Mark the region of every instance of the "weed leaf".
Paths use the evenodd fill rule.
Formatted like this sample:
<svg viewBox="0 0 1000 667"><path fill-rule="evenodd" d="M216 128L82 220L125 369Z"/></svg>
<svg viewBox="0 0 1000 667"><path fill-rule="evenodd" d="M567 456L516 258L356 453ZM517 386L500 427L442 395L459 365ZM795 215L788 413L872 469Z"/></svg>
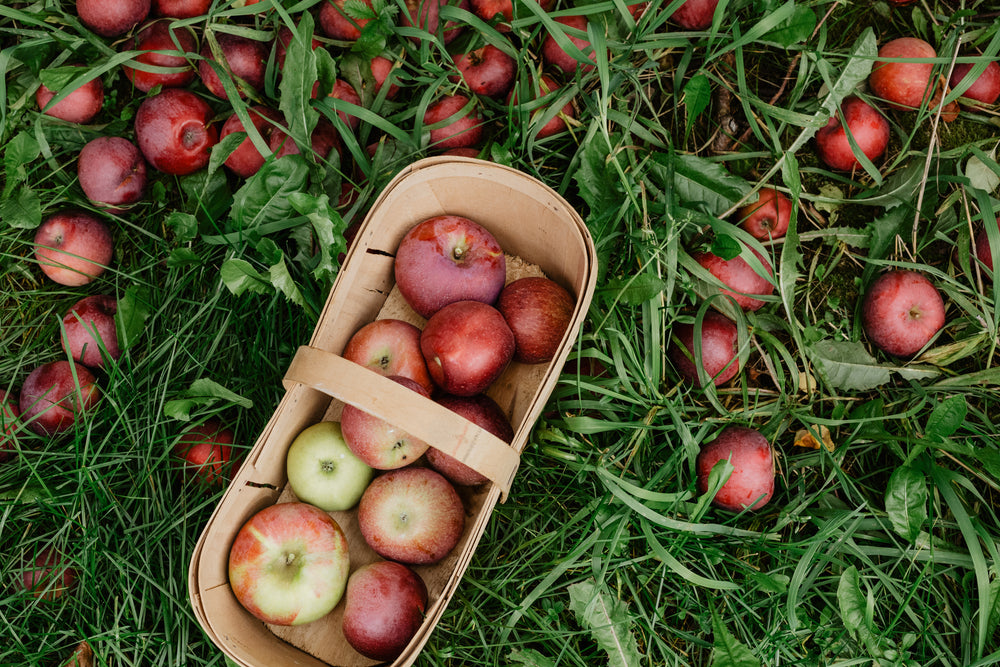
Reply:
<svg viewBox="0 0 1000 667"><path fill-rule="evenodd" d="M6 190L26 179L27 173L25 166L40 156L40 147L37 140L26 131L21 131L3 148L4 171L6 182Z"/></svg>
<svg viewBox="0 0 1000 667"><path fill-rule="evenodd" d="M689 135L696 119L707 108L711 101L712 91L710 79L705 75L700 73L691 77L685 85L683 91L683 101L686 111L685 136Z"/></svg>
<svg viewBox="0 0 1000 667"><path fill-rule="evenodd" d="M900 466L894 471L889 480L885 498L885 507L894 530L901 535L912 542L917 538L927 518L927 503L929 492L924 474L917 469L907 466Z"/></svg>
<svg viewBox="0 0 1000 667"><path fill-rule="evenodd" d="M878 645L867 610L868 606L867 599L861 589L859 572L856 567L852 565L843 572L838 587L837 594L839 607L843 622L850 634L865 645L870 650Z"/></svg>
<svg viewBox="0 0 1000 667"><path fill-rule="evenodd" d="M209 406L221 401L248 409L253 407L252 401L228 389L224 386L208 378L202 378L193 382L188 389L181 393L182 398L169 401L164 405L164 414L169 417L183 421L191 421L190 411L196 407Z"/></svg>
<svg viewBox="0 0 1000 667"><path fill-rule="evenodd" d="M149 289L134 285L127 288L122 296L118 299L115 317L116 330L121 350L128 350L140 336L147 320L153 313Z"/></svg>
<svg viewBox="0 0 1000 667"><path fill-rule="evenodd" d="M268 162L235 193L233 205L233 217L241 223L240 227L244 230L249 230L266 222L288 217L292 209L288 199L291 194L304 190L309 171L305 158L301 155L289 155L277 160Z"/></svg>
<svg viewBox="0 0 1000 667"><path fill-rule="evenodd" d="M608 590L592 579L569 586L570 606L582 626L588 628L600 647L608 653L610 667L637 667L643 663L635 638L631 633L631 621L624 604L611 595Z"/></svg>
<svg viewBox="0 0 1000 667"><path fill-rule="evenodd" d="M181 211L172 211L164 221L165 225L173 229L177 241L182 242L187 242L196 238L198 231L198 225L197 220L194 215Z"/></svg>
<svg viewBox="0 0 1000 667"><path fill-rule="evenodd" d="M765 42L771 42L782 48L787 48L795 44L806 41L812 34L816 26L817 20L816 14L811 8L801 5L796 5L790 18L784 21L776 28L763 35L760 41Z"/></svg>
<svg viewBox="0 0 1000 667"><path fill-rule="evenodd" d="M714 607L712 613L713 645L711 667L760 667L761 663L748 648L736 639L722 622Z"/></svg>
<svg viewBox="0 0 1000 667"><path fill-rule="evenodd" d="M708 159L693 155L675 155L673 160L674 184L681 199L688 202L702 202L713 215L720 215L751 191L751 186L744 180L730 174L722 164ZM668 156L662 155L653 157L659 163Z"/></svg>
<svg viewBox="0 0 1000 667"><path fill-rule="evenodd" d="M9 227L21 229L35 229L40 225L42 220L41 203L38 194L32 189L26 185L18 188L15 194L0 201L0 217Z"/></svg>
<svg viewBox="0 0 1000 667"><path fill-rule="evenodd" d="M326 194L316 197L303 193L293 193L288 199L296 211L310 220L319 246L319 261L312 273L318 280L327 281L334 278L339 268L339 254L347 252L347 245L343 235L346 224L338 212L329 204L329 198Z"/></svg>
<svg viewBox="0 0 1000 667"><path fill-rule="evenodd" d="M658 296L664 289L666 284L663 279L649 272L643 272L627 278L616 278L608 281L606 285L599 290L602 295L617 299L623 304L633 306L638 305Z"/></svg>
<svg viewBox="0 0 1000 667"><path fill-rule="evenodd" d="M508 656L508 661L527 667L555 667L556 662L544 656L536 650L532 649L520 649L512 651Z"/></svg>
<svg viewBox="0 0 1000 667"><path fill-rule="evenodd" d="M279 108L287 122L289 136L305 149L310 145L308 140L319 119L319 112L310 105L313 87L317 80L317 58L312 46L314 26L312 15L308 12L303 12L295 33L289 43L284 67L281 74Z"/></svg>
<svg viewBox="0 0 1000 667"><path fill-rule="evenodd" d="M889 383L893 372L900 374L905 379L921 380L933 378L938 374L938 370L928 367L909 366L904 367L881 365L869 353L861 342L821 340L813 344L810 349L812 359L829 385L837 389L848 391L865 391Z"/></svg>
<svg viewBox="0 0 1000 667"><path fill-rule="evenodd" d="M259 294L269 293L272 288L270 279L254 269L250 263L245 260L236 258L225 261L220 270L220 276L227 288L234 294L238 296L247 291Z"/></svg>
<svg viewBox="0 0 1000 667"><path fill-rule="evenodd" d="M942 439L952 436L961 426L964 422L968 412L968 405L966 397L957 395L944 400L936 407L928 418L925 435L935 439Z"/></svg>

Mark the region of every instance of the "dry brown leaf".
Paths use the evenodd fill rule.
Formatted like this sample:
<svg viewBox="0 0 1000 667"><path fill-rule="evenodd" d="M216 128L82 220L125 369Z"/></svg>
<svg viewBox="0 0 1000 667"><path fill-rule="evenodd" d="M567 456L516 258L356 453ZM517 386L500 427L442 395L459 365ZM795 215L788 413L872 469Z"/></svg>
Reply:
<svg viewBox="0 0 1000 667"><path fill-rule="evenodd" d="M815 449L819 449L821 445L810 431L806 429L801 429L796 432L794 444L795 446ZM835 447L830 430L825 426L820 425L818 428L822 442L828 451L833 452ZM817 427L813 427L814 432Z"/></svg>

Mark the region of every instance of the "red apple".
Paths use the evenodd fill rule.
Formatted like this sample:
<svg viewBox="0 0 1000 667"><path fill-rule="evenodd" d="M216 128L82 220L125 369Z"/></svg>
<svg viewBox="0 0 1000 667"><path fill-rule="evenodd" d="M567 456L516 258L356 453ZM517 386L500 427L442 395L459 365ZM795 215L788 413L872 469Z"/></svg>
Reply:
<svg viewBox="0 0 1000 667"><path fill-rule="evenodd" d="M345 0L325 0L322 4L319 11L318 20L321 30L330 38L342 41L355 41L359 39L362 29L370 20L365 18L354 18L348 15L344 8ZM371 0L358 0L370 10L372 6Z"/></svg>
<svg viewBox="0 0 1000 667"><path fill-rule="evenodd" d="M382 56L375 56L371 61L370 65L375 86L376 95L380 91L385 82L396 67L394 62ZM393 100L399 92L399 85L395 83L391 83L389 88L386 93L386 99Z"/></svg>
<svg viewBox="0 0 1000 667"><path fill-rule="evenodd" d="M497 309L501 312L514 335L516 344L514 361L530 364L546 363L552 360L571 321L575 305L574 297L558 283L543 277L526 277L514 281L504 287L497 301Z"/></svg>
<svg viewBox="0 0 1000 667"><path fill-rule="evenodd" d="M325 160L335 151L339 151L341 145L339 135L331 122L325 118L321 117L311 135L311 150L321 159ZM279 127L272 127L268 144L276 159L293 154L302 154L299 146Z"/></svg>
<svg viewBox="0 0 1000 667"><path fill-rule="evenodd" d="M103 348L110 359L117 360L120 355L115 319L117 308L117 301L114 297L106 295L91 295L80 300L64 315L62 343L64 349L74 360L91 368L102 368L104 364Z"/></svg>
<svg viewBox="0 0 1000 667"><path fill-rule="evenodd" d="M861 152L870 160L874 160L883 154L888 144L890 136L890 128L888 122L879 111L856 96L850 96L844 99L841 108L841 117L835 116L830 118L827 125L817 131L816 138L817 153L822 161L831 168L842 171L851 171L861 165L853 152L842 123L845 123Z"/></svg>
<svg viewBox="0 0 1000 667"><path fill-rule="evenodd" d="M301 625L320 619L334 609L344 595L350 568L350 558L347 540L339 524L329 515L313 505L297 502L286 502L268 506L254 514L240 529L230 549L228 567L230 586L238 601L253 615L266 623L285 626Z"/></svg>
<svg viewBox="0 0 1000 667"><path fill-rule="evenodd" d="M138 147L123 137L99 137L90 141L82 148L78 159L77 172L80 185L88 199L92 202L107 209L117 211L142 199L145 192L147 177L146 164Z"/></svg>
<svg viewBox="0 0 1000 667"><path fill-rule="evenodd" d="M235 80L237 91L241 97L246 97L246 86L256 91L263 90L267 62L269 54L269 46L263 42L227 33L216 33L216 39L224 61L224 69L228 69ZM203 58L198 65L198 73L203 83L210 92L217 97L226 99L226 93L222 81L212 65L215 61L209 40L205 37L201 51Z"/></svg>
<svg viewBox="0 0 1000 667"><path fill-rule="evenodd" d="M36 231L34 238L35 256L43 273L56 283L68 286L81 286L89 283L102 274L112 259L114 245L111 233L105 224L91 214L80 211L63 211L46 218Z"/></svg>
<svg viewBox="0 0 1000 667"><path fill-rule="evenodd" d="M413 463L429 449L427 443L412 436L402 429L371 414L353 405L348 404L343 407L341 418L341 425L344 439L352 452L365 463L373 468L383 470L396 469ZM428 398L431 393L418 383L408 378L400 376L388 376L394 381Z"/></svg>
<svg viewBox="0 0 1000 667"><path fill-rule="evenodd" d="M60 360L40 365L29 374L22 385L19 401L21 416L27 426L40 435L52 435L62 433L72 428L78 416L83 412L95 408L101 396L94 375L83 365L72 366L69 362Z"/></svg>
<svg viewBox="0 0 1000 667"><path fill-rule="evenodd" d="M346 81L342 79L336 79L329 97L342 100L358 106L362 105L361 98L352 86ZM360 119L356 116L344 110L338 110L337 115L345 124L353 130L356 130L360 124Z"/></svg>
<svg viewBox="0 0 1000 667"><path fill-rule="evenodd" d="M902 37L890 41L879 48L878 56L869 78L869 84L873 93L889 102L891 107L897 109L908 109L919 108L925 100L929 100L933 94L934 85L932 79L934 68L933 62L908 62L908 60L924 60L936 58L936 52L933 46L921 39L912 37Z"/></svg>
<svg viewBox="0 0 1000 667"><path fill-rule="evenodd" d="M196 52L197 46L195 37L189 29L183 28L171 30L169 21L156 21L149 24L131 41L129 48L146 52L134 57L136 62L145 65L160 67L178 68L181 70L169 73L145 71L126 64L122 66L124 73L138 90L148 92L156 85L166 88L186 86L193 82L196 76L195 70L184 54Z"/></svg>
<svg viewBox="0 0 1000 667"><path fill-rule="evenodd" d="M55 601L67 594L74 588L78 578L78 572L70 563L66 557L51 547L45 547L37 553L31 564L23 569L21 581L24 590L29 591L33 597L45 601Z"/></svg>
<svg viewBox="0 0 1000 667"><path fill-rule="evenodd" d="M402 376L416 382L429 393L433 391L434 386L420 350L421 329L410 323L399 319L385 318L376 320L364 326L355 333L348 342L342 356L347 359L385 376Z"/></svg>
<svg viewBox="0 0 1000 667"><path fill-rule="evenodd" d="M531 123L545 116L552 103L561 95L561 89L557 82L549 75L543 74L538 81L537 89L532 87L533 96L531 101L524 103L531 111ZM536 133L536 138L542 139L567 130L567 119L575 118L575 110L572 102L567 102L558 114L549 119ZM516 88L508 97L508 104L519 105Z"/></svg>
<svg viewBox="0 0 1000 667"><path fill-rule="evenodd" d="M354 650L368 658L382 662L390 662L399 656L422 625L428 602L428 590L422 579L409 567L393 561L378 561L358 569L348 580L342 626L344 637Z"/></svg>
<svg viewBox="0 0 1000 667"><path fill-rule="evenodd" d="M218 136L216 128L210 123L214 114L207 103L189 90L175 88L166 90L144 100L139 107L135 119L135 129L138 145L149 164L162 172L174 175L184 175L192 173L207 165L210 158L211 149L217 142Z"/></svg>
<svg viewBox="0 0 1000 667"><path fill-rule="evenodd" d="M575 35L572 30L582 31L586 36L588 20L584 15L558 16L554 21L570 29L566 31L567 36L572 43L581 50L587 59L583 62L578 61L574 56L566 52L550 33L542 43L542 56L545 62L571 75L579 68L581 72L588 72L594 69L593 50L589 38Z"/></svg>
<svg viewBox="0 0 1000 667"><path fill-rule="evenodd" d="M987 277L992 280L993 278L993 255L989 243L989 238L985 227L982 227L976 235L973 248L974 256L987 270ZM997 217L997 224L1000 228L1000 217Z"/></svg>
<svg viewBox="0 0 1000 667"><path fill-rule="evenodd" d="M873 282L863 297L862 308L862 323L867 335L876 347L891 355L899 357L911 357L931 341L945 323L945 309L942 297L931 281L924 274L914 271L896 269L883 274Z"/></svg>
<svg viewBox="0 0 1000 667"><path fill-rule="evenodd" d="M150 0L76 0L77 13L82 23L95 32L106 37L113 37L124 34L142 22L148 16L151 6Z"/></svg>
<svg viewBox="0 0 1000 667"><path fill-rule="evenodd" d="M18 405L13 395L9 394L6 390L0 389L0 463L7 461L13 456L15 448L14 435L19 429L19 420L20 414Z"/></svg>
<svg viewBox="0 0 1000 667"><path fill-rule="evenodd" d="M422 317L429 317L446 305L461 300L475 300L490 304L495 303L506 280L506 258L497 240L489 231L473 220L461 216L441 215L422 221L409 230L400 243L396 255L394 269L396 284L407 303Z"/></svg>
<svg viewBox="0 0 1000 667"><path fill-rule="evenodd" d="M384 558L411 565L429 565L441 561L455 548L464 530L465 511L460 497L450 482L440 474L428 468L407 467L401 469L388 471L374 479L364 493L359 504L357 517L358 525L364 539L375 552Z"/></svg>
<svg viewBox="0 0 1000 667"><path fill-rule="evenodd" d="M774 286L770 279L757 273L753 267L741 255L729 260L725 260L709 251L694 253L691 257L729 289L721 289L722 294L731 296L742 309L755 311L764 306L766 302L756 297L769 295L773 293ZM755 250L750 249L767 271L768 276L773 276L773 271L769 260Z"/></svg>
<svg viewBox="0 0 1000 667"><path fill-rule="evenodd" d="M464 94L447 95L431 105L427 108L423 118L423 125L429 129L429 141L432 147L443 150L454 148L475 146L482 138L484 120L478 109L478 105L472 102Z"/></svg>
<svg viewBox="0 0 1000 667"><path fill-rule="evenodd" d="M438 403L479 426L505 442L512 442L514 433L508 417L497 403L485 393L467 397L444 395L437 399ZM454 484L464 486L472 486L484 483L489 480L485 476L451 456L431 446L427 451L426 456L428 464Z"/></svg>
<svg viewBox="0 0 1000 667"><path fill-rule="evenodd" d="M700 362L707 375L717 387L727 382L737 375L741 369L738 353L738 331L735 323L716 311L709 311L704 314L701 327L700 350L701 355ZM695 327L694 323L682 323L674 326L673 339L668 350L668 356L682 377L689 382L701 386L696 363L697 356L694 343Z"/></svg>
<svg viewBox="0 0 1000 667"><path fill-rule="evenodd" d="M792 209L791 202L784 194L772 187L763 187L759 190L757 201L743 206L737 210L736 215L742 228L757 239L764 241L784 237L790 222Z"/></svg>
<svg viewBox="0 0 1000 667"><path fill-rule="evenodd" d="M424 30L433 35L437 35L441 29L440 8L444 6L452 5L464 10L469 10L469 0L405 0L406 11L401 14L400 21L401 25L408 27L417 27ZM441 34L445 45L449 44L461 34L463 26L453 21L448 21L444 26ZM420 37L412 37L412 41L420 41Z"/></svg>
<svg viewBox="0 0 1000 667"><path fill-rule="evenodd" d="M430 374L436 385L448 393L460 396L469 396L480 393L496 380L512 360L515 349L514 335L501 313L490 305L477 301L466 300L448 304L431 316L421 334L420 345Z"/></svg>
<svg viewBox="0 0 1000 667"><path fill-rule="evenodd" d="M234 433L217 418L211 418L206 421L187 430L173 446L173 455L182 461L185 472L190 477L208 485L224 482L230 477L233 454Z"/></svg>
<svg viewBox="0 0 1000 667"><path fill-rule="evenodd" d="M682 27L689 30L702 30L711 26L714 19L714 15L718 4L718 0L686 0L671 16L672 20Z"/></svg>
<svg viewBox="0 0 1000 667"><path fill-rule="evenodd" d="M102 108L104 97L104 85L99 77L90 80L69 93L66 97L51 107L45 108L58 92L49 89L44 84L40 85L35 94L36 102L40 111L49 116L69 122L81 124L88 123L95 118Z"/></svg>
<svg viewBox="0 0 1000 667"><path fill-rule="evenodd" d="M716 506L738 513L746 508L756 510L761 508L769 502L774 492L775 466L772 449L766 438L756 430L747 427L729 426L722 430L714 441L702 447L696 461L698 490L701 494L707 492L710 471L720 461L729 461L733 468L727 480L715 495L713 502Z"/></svg>
<svg viewBox="0 0 1000 667"><path fill-rule="evenodd" d="M261 154L248 136L247 136L228 157L224 163L233 173L243 178L248 178L255 174L263 165L265 161L265 156ZM276 131L275 124L282 121L281 113L263 106L255 106L248 109L250 119L256 129L261 135L265 143L269 142L273 132ZM234 112L223 125L219 136L220 140L235 132L246 132L244 125L238 116Z"/></svg>
<svg viewBox="0 0 1000 667"><path fill-rule="evenodd" d="M456 148L445 151L440 155L445 156L452 156L472 158L489 159L480 157L481 149L475 148Z"/></svg>
<svg viewBox="0 0 1000 667"><path fill-rule="evenodd" d="M506 94L513 84L517 64L512 57L494 45L488 44L475 50L453 56L455 65L459 72L459 75L452 75L448 78L455 83L463 79L471 92L477 95L497 98Z"/></svg>
<svg viewBox="0 0 1000 667"><path fill-rule="evenodd" d="M513 0L471 0L472 11L484 21L492 21L495 17L499 16L501 20L509 23L513 18ZM540 0L538 3L543 10L548 11L554 6L556 0ZM502 25L498 28L503 32L508 32L511 27ZM522 10L522 16L527 14L526 10Z"/></svg>
<svg viewBox="0 0 1000 667"><path fill-rule="evenodd" d="M995 104L1000 96L1000 65L996 60L992 60L987 63L985 70L971 84L961 97L967 104L971 101L970 106L989 105ZM974 65L970 63L960 63L955 65L950 80L950 85L953 89L964 83Z"/></svg>
<svg viewBox="0 0 1000 667"><path fill-rule="evenodd" d="M160 16L176 18L191 18L206 15L212 3L212 0L152 0L152 9L155 14Z"/></svg>

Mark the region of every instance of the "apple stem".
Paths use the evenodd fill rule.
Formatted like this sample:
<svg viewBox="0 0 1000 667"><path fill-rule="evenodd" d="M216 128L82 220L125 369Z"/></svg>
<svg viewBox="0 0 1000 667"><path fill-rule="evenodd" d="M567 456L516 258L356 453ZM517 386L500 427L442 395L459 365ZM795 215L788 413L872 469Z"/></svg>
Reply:
<svg viewBox="0 0 1000 667"><path fill-rule="evenodd" d="M285 554L285 563L286 567L292 565L297 558L297 554L294 552L289 552Z"/></svg>

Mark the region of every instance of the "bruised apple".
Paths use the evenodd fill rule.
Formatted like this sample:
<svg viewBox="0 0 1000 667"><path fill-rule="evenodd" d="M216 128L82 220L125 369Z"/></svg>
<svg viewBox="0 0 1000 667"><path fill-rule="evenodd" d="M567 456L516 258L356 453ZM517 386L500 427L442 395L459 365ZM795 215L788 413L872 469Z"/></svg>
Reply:
<svg viewBox="0 0 1000 667"><path fill-rule="evenodd" d="M349 340L342 356L347 359L385 376L401 376L416 382L430 394L434 386L420 350L421 329L406 321L392 318L385 318L376 320L361 327Z"/></svg>
<svg viewBox="0 0 1000 667"><path fill-rule="evenodd" d="M378 561L358 569L348 580L342 626L345 639L357 652L373 660L388 662L399 656L422 625L428 601L428 589L420 577L411 567L392 561Z"/></svg>
<svg viewBox="0 0 1000 667"><path fill-rule="evenodd" d="M910 270L896 269L883 274L875 279L863 297L862 308L862 324L868 336L877 347L888 354L899 357L911 357L931 341L945 323L945 309L943 300L938 290L924 274Z"/></svg>
<svg viewBox="0 0 1000 667"><path fill-rule="evenodd" d="M729 426L722 430L714 441L702 447L696 460L698 491L703 494L708 490L709 476L714 466L721 461L728 461L732 469L727 480L718 491L712 501L717 506L736 513L746 509L757 510L766 505L774 493L775 467L772 449L766 438L756 430L747 427Z"/></svg>
<svg viewBox="0 0 1000 667"><path fill-rule="evenodd" d="M741 368L738 353L738 332L736 324L731 320L716 311L707 311L702 320L700 335L700 363L706 374L717 386L724 384L737 375ZM682 323L675 326L673 332L673 340L668 349L668 356L684 379L694 384L701 385L696 363L699 359L695 344L696 327L694 323Z"/></svg>
<svg viewBox="0 0 1000 667"><path fill-rule="evenodd" d="M485 390L499 377L513 358L516 344L514 335L501 313L493 307L479 301L466 300L449 304L430 317L421 335L420 346L431 377L435 384L448 393L463 396L472 396Z"/></svg>

